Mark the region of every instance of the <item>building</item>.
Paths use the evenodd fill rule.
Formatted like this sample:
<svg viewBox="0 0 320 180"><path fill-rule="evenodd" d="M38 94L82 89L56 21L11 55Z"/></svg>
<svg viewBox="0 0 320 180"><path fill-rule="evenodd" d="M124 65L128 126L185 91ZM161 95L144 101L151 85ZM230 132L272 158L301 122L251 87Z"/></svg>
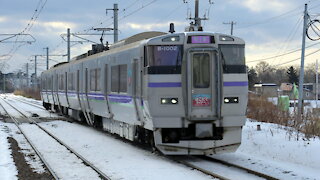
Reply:
<svg viewBox="0 0 320 180"><path fill-rule="evenodd" d="M260 84L255 84L254 86L254 90L257 95L259 95L269 97L277 97L278 95L278 86L276 84L270 83L264 83Z"/></svg>

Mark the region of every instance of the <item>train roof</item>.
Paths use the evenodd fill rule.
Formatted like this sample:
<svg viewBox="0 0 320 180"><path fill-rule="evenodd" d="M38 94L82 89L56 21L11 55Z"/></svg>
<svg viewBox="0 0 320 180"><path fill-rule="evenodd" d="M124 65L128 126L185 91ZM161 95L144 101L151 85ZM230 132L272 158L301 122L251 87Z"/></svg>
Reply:
<svg viewBox="0 0 320 180"><path fill-rule="evenodd" d="M93 49L87 52L72 59L71 62L63 62L55 65L48 70L46 71L49 71L58 67L68 64L72 64L77 63L81 60L85 60L89 57L93 58L98 56L103 55L106 53L111 53L115 50L121 47L125 48L129 48L138 44L142 42L143 42L149 45L155 44L161 42L165 38L169 37L176 36L186 37L190 35L210 35L215 36L216 40L219 44L242 44L246 43L242 39L235 36L228 35L220 33L201 31L186 32L176 33L168 33L156 31L150 31L148 32L143 32L132 36L122 40L110 46L110 48L104 49L106 48L99 46L101 45L93 45L92 47ZM95 51L94 52L94 48L98 48L100 50ZM229 40L224 40L220 37L224 37ZM232 40L231 42L230 40L231 38Z"/></svg>
<svg viewBox="0 0 320 180"><path fill-rule="evenodd" d="M156 31L151 31L149 32L145 32L134 35L128 38L122 40L116 43L111 46L110 45L110 49L116 48L122 46L136 42L147 39L159 36L165 35L168 33Z"/></svg>

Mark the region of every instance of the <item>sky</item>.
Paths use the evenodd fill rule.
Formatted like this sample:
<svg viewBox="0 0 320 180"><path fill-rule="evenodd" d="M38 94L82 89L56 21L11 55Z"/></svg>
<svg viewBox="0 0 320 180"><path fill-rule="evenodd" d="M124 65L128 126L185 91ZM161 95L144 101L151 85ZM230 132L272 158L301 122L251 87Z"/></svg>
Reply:
<svg viewBox="0 0 320 180"><path fill-rule="evenodd" d="M63 39L69 27L72 33L86 34L91 33L102 33L90 29L104 27L113 28L113 12L105 9L113 9L113 4L117 3L119 8L119 40L144 31L158 31L169 32L169 23L174 22L176 32L182 32L190 21L186 18L194 15L194 0L174 0L79 0L75 1L67 0L27 0L0 0L0 71L7 73L9 72L26 71L26 64L29 63L29 72L34 71L34 55L45 55L47 46L51 55L62 55L50 57L49 66L68 60L66 55L67 49L67 44ZM200 0L200 16L205 16L210 19L202 22L205 31L209 31L230 34L230 25L224 24L232 21L236 22L233 34L245 40L246 44L246 60L248 66L254 66L263 59L270 64L279 67L292 65L299 66L301 54L300 50L302 41L304 4L308 2L308 11L311 20L320 19L317 14L320 10L320 0L204 0ZM319 57L320 41L312 41L306 38L306 64L313 64ZM71 58L86 52L91 48L91 42L81 42L79 38L71 36ZM37 61L37 74L46 69L46 61L45 56L38 56ZM94 42L99 42L100 36L81 35L80 37L88 39ZM105 35L103 40L113 44L113 35ZM2 41L11 34L19 34L17 33L29 34L24 36L18 36ZM33 37L36 42L28 43L19 41L33 41ZM311 33L313 37L317 36Z"/></svg>

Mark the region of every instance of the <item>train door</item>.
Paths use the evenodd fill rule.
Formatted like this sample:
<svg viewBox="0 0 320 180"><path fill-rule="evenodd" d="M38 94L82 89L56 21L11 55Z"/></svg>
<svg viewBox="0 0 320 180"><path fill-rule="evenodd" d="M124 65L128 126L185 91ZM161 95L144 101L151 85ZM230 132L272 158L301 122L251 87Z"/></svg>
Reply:
<svg viewBox="0 0 320 180"><path fill-rule="evenodd" d="M68 82L69 84L68 79L68 72L63 73L66 75L64 75L65 77L64 78L65 82L64 80L64 84L65 90L64 88L65 92L65 95L66 99L67 107L70 107L68 93ZM68 113L67 111L66 113Z"/></svg>
<svg viewBox="0 0 320 180"><path fill-rule="evenodd" d="M220 91L220 87L219 83L220 81L219 68L217 56L217 51L210 49L206 49L201 51L193 50L189 51L188 56L188 71L187 75L188 79L188 115L191 120L209 120L216 119L219 115L219 108L220 96L219 98Z"/></svg>
<svg viewBox="0 0 320 180"><path fill-rule="evenodd" d="M60 73L56 72L56 76L55 80L56 78L55 85L55 93L56 91L55 95L57 102L56 106L57 104L59 108L60 107L61 107L60 99L59 98L59 94L58 96L59 92L59 75L58 74Z"/></svg>
<svg viewBox="0 0 320 180"><path fill-rule="evenodd" d="M84 102L85 106L84 106L87 112L90 112L89 101L89 94L88 96L89 91L88 87L89 85L88 74L88 70L86 67L85 72L85 100Z"/></svg>
<svg viewBox="0 0 320 180"><path fill-rule="evenodd" d="M46 76L44 80L46 80L44 82L42 81L43 82L42 85L46 87L44 87L45 91L45 95L48 103L50 102L49 98L50 90L50 85L49 80L50 82L49 78L50 80L50 76Z"/></svg>
<svg viewBox="0 0 320 180"><path fill-rule="evenodd" d="M103 80L104 78L103 82L104 86L104 94L107 107L107 110L109 117L111 113L109 100L108 99L109 90L108 86L109 88L108 81L108 64L105 64L104 71L104 75Z"/></svg>
<svg viewBox="0 0 320 180"><path fill-rule="evenodd" d="M83 111L81 103L80 94L81 94L80 87L80 70L77 70L76 79L76 92L79 105L82 111Z"/></svg>

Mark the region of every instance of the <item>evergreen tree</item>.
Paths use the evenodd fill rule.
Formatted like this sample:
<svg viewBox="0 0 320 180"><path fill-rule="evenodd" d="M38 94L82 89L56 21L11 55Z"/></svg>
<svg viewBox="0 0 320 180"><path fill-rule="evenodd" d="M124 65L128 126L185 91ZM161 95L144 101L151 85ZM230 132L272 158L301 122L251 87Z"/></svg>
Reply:
<svg viewBox="0 0 320 180"><path fill-rule="evenodd" d="M248 70L248 77L249 85L249 89L252 89L254 85L254 84L258 82L258 76L254 68L252 66L251 68L247 68Z"/></svg>
<svg viewBox="0 0 320 180"><path fill-rule="evenodd" d="M298 76L297 71L292 65L287 71L287 73L288 81L293 84L294 82L297 86L299 84L299 80Z"/></svg>

